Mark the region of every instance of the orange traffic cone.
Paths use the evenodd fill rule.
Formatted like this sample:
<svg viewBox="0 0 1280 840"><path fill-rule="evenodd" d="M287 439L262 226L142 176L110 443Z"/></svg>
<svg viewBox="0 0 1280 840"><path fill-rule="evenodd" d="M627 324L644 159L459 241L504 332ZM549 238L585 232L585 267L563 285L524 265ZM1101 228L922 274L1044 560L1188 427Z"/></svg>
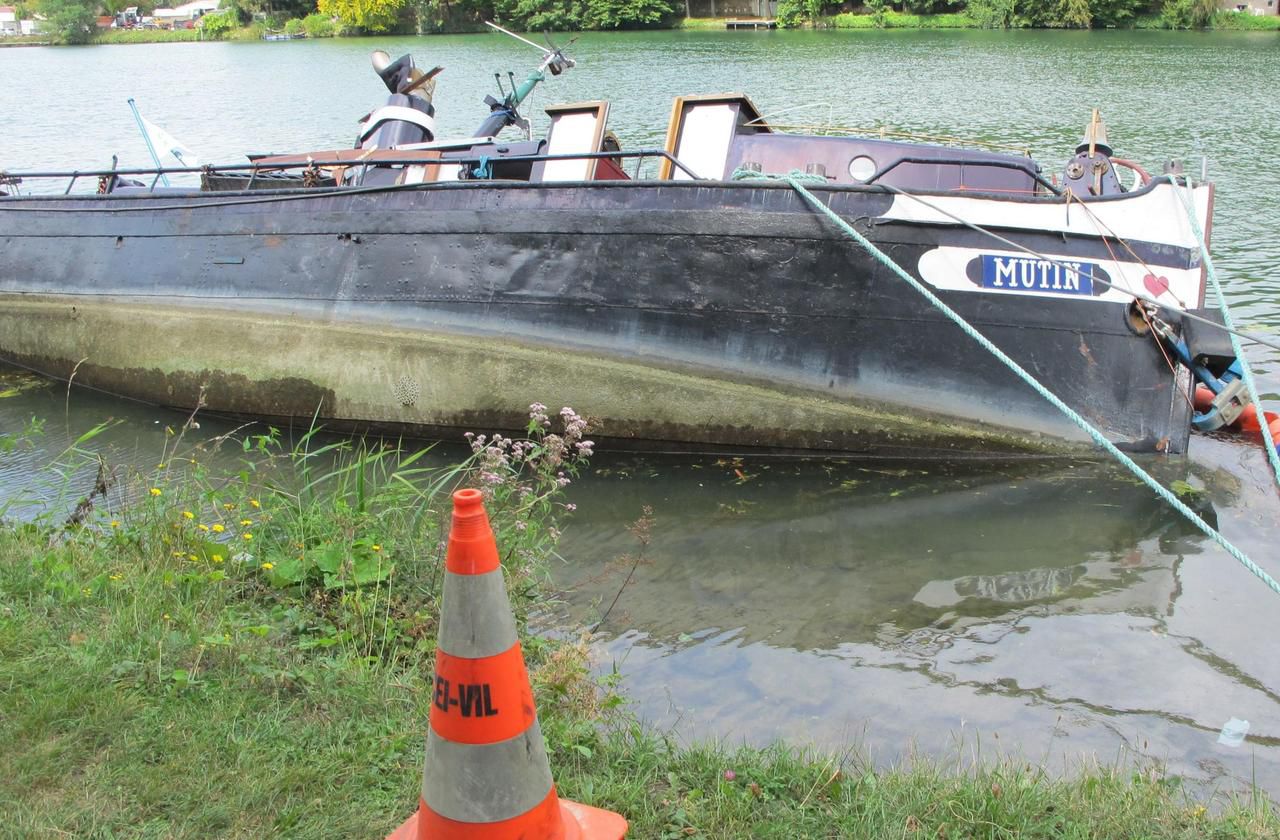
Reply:
<svg viewBox="0 0 1280 840"><path fill-rule="evenodd" d="M618 814L558 799L536 714L534 701L501 571L496 544L478 489L456 491L446 562L433 693L419 810L387 838L392 840L621 840L627 832L627 820Z"/></svg>

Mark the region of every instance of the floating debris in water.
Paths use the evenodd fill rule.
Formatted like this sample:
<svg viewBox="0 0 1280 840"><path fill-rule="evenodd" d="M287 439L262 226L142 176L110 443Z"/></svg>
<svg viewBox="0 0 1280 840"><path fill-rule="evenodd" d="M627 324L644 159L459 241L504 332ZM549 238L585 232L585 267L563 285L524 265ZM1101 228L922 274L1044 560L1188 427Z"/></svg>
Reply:
<svg viewBox="0 0 1280 840"><path fill-rule="evenodd" d="M1248 732L1250 725L1248 721L1232 717L1224 725L1218 739L1218 743L1230 747L1237 747L1242 744Z"/></svg>

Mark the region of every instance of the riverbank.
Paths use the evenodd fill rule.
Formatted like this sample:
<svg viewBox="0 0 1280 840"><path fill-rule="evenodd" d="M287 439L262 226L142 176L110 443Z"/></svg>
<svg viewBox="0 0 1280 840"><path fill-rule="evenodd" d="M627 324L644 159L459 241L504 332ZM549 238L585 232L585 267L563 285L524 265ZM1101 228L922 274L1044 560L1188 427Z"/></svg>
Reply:
<svg viewBox="0 0 1280 840"><path fill-rule="evenodd" d="M877 13L842 13L801 24L801 28L855 30L882 29L905 29L938 30L991 28L965 12L936 14L916 14L887 10ZM96 33L89 43L103 45L213 41L260 41L270 31L262 23L223 31L216 37L209 37L201 29L179 30L149 29L107 30ZM1211 31L1280 31L1280 15L1261 16L1220 11L1205 29ZM291 34L305 34L307 38L360 37L355 33L346 32L322 16L313 15L308 18L286 21L281 28ZM728 18L691 18L675 18L668 28L678 30L726 30ZM1127 29L1170 30L1184 28L1171 24L1159 15L1145 15L1134 19ZM0 47L49 46L53 43L45 36L25 36L0 40ZM471 26L448 34L464 34L478 31Z"/></svg>
<svg viewBox="0 0 1280 840"><path fill-rule="evenodd" d="M406 816L417 799L439 597L442 539L450 488L467 482L485 485L561 794L626 814L636 838L718 837L1275 837L1280 831L1276 810L1261 792L1226 791L1202 802L1151 766L1080 767L1064 780L1020 761L914 763L879 773L853 748L839 756L676 743L630 718L615 680L590 677L587 646L570 630L555 640L527 633L527 618L548 606L544 574L569 512L559 492L590 451L573 416L558 438L545 435L536 409L532 449L481 440L472 459L451 465L424 455L306 438L287 450L271 435L195 441L196 428L174 429L153 470L131 475L96 459L93 429L55 460L43 513L0 525L0 739L0 808L11 836L380 837ZM243 468L232 476L213 475L203 466L215 450L238 452ZM39 423L0 448L22 447ZM642 520L632 532L643 545L648 527ZM58 475L81 476L69 487Z"/></svg>
<svg viewBox="0 0 1280 840"><path fill-rule="evenodd" d="M31 36L13 36L0 38L0 48L34 47L39 46L50 46L54 43L45 36L33 35Z"/></svg>
<svg viewBox="0 0 1280 840"><path fill-rule="evenodd" d="M994 28L976 19L966 12L923 15L887 10L879 13L843 13L821 19L812 25L816 28L847 29L989 29ZM1219 11L1205 29L1211 31L1280 31L1280 16L1272 15L1265 16ZM1135 18L1131 26L1118 28L1161 30L1174 30L1187 28L1172 24L1160 15L1149 15ZM1036 28L1023 24L1003 28L1024 29Z"/></svg>

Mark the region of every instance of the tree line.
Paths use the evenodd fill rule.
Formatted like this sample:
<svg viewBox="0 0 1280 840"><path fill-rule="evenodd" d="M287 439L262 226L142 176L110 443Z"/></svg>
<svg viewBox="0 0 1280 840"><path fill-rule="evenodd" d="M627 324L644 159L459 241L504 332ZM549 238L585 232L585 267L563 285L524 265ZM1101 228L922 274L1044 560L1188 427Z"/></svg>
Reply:
<svg viewBox="0 0 1280 840"><path fill-rule="evenodd" d="M1141 17L1153 17L1169 28L1197 28L1209 25L1218 9L1218 0L863 0L857 9L884 23L891 12L919 15L963 15L971 25L983 28L1079 28L1132 27ZM778 24L790 27L815 24L842 12L853 11L849 3L838 0L779 0Z"/></svg>
<svg viewBox="0 0 1280 840"><path fill-rule="evenodd" d="M317 37L340 34L460 32L481 29L484 19L527 31L562 31L674 27L689 9L686 0L224 0L223 8L199 21L204 38L223 38L244 27L277 28ZM1079 28L1132 26L1142 16L1158 16L1165 27L1188 28L1207 26L1218 10L1217 0L779 0L777 18L782 27L819 26L857 13L861 24L892 25L891 14L963 16L963 25L993 28ZM127 6L138 5L141 14L150 14L158 4L155 0L23 0L18 9L20 18L35 11L45 16L44 33L63 43L87 43L94 39L98 15L114 16Z"/></svg>

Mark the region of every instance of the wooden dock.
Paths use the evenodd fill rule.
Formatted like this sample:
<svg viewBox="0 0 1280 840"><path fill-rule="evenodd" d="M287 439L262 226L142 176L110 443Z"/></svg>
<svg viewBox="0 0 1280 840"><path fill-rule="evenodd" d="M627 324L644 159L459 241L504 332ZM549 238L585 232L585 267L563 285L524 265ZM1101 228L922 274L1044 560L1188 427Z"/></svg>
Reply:
<svg viewBox="0 0 1280 840"><path fill-rule="evenodd" d="M731 30L746 29L767 29L771 30L777 28L777 23L775 19L735 19L726 21L726 28Z"/></svg>

